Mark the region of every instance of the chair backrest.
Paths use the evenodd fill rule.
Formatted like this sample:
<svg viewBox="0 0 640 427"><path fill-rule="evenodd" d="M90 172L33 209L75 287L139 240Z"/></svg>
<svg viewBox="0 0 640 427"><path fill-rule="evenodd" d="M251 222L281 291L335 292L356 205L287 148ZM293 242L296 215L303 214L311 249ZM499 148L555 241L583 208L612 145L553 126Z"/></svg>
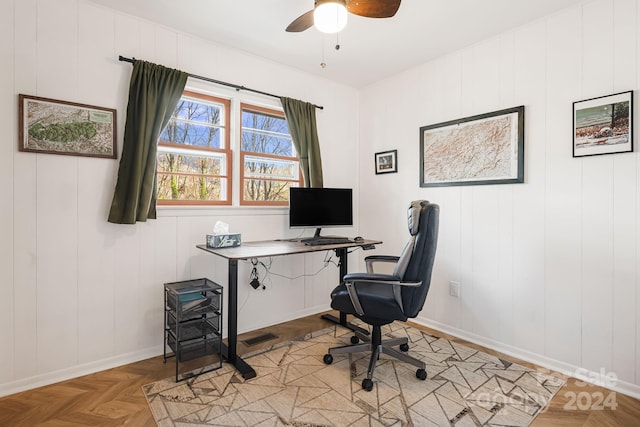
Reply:
<svg viewBox="0 0 640 427"><path fill-rule="evenodd" d="M411 203L408 210L408 226L411 237L404 249L394 271L394 275L401 277L402 281L413 282L423 282L420 287L398 286L404 312L407 317L412 318L417 316L424 304L430 285L437 245L439 221L439 206L424 200L418 200Z"/></svg>

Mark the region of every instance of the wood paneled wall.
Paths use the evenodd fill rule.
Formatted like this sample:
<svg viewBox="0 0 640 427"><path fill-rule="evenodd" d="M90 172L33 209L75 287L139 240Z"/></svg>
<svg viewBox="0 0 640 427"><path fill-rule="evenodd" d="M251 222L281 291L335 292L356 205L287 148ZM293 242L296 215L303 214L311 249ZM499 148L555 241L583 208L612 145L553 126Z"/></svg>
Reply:
<svg viewBox="0 0 640 427"><path fill-rule="evenodd" d="M0 2L0 129L0 275L0 395L161 354L163 311L163 286L165 282L205 276L226 284L226 264L195 248L219 219L226 222L246 240L272 239L298 235L303 230L288 230L287 208L264 208L160 209L158 220L132 225L113 225L106 221L117 176L118 160L17 152L17 110L19 93L116 108L118 113L118 148L121 153L131 64L118 61L118 55L143 59L194 73L320 104L326 108L317 114L327 186L357 187L357 154L357 121L358 95L356 90L217 44L96 5L87 0L10 0ZM330 289L337 283L337 267L331 263L323 270L322 254L273 260L272 271L295 279L269 276L265 291L254 291L248 284L248 265L241 265L239 330L245 331L328 309ZM241 100L278 107L279 100L189 81L189 86L232 98L233 109ZM346 229L345 235L357 235L356 229ZM239 165L237 158L233 160L236 177Z"/></svg>
<svg viewBox="0 0 640 427"><path fill-rule="evenodd" d="M380 209L382 218L398 218L398 225L381 231L387 247L401 246L402 207L415 198L426 198L441 205L440 242L433 285L420 319L424 323L483 344L566 372L614 373L620 390L640 396L640 207L640 155L634 153L578 158L572 158L572 102L639 88L639 3L634 0L593 0L565 10L409 70L364 89L361 98L361 141L361 163L369 160L376 151L398 148L399 174L372 178L366 168L361 169L361 212L378 206L379 193L390 197ZM436 188L419 188L419 127L423 126L525 104L525 184ZM380 230L377 219L362 215L360 226L364 236ZM449 281L460 282L461 295L458 299L449 295ZM386 128L376 128L374 123L394 123ZM374 179L375 186L364 185Z"/></svg>

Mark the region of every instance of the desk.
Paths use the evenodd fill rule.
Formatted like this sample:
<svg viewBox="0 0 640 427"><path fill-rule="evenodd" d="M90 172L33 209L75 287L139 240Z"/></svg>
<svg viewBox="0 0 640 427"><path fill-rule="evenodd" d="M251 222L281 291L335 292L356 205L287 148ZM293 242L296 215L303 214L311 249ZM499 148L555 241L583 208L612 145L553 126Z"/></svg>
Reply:
<svg viewBox="0 0 640 427"><path fill-rule="evenodd" d="M308 246L303 243L283 240L243 242L241 246L225 248L209 248L205 245L197 245L198 248L210 253L228 259L228 304L227 308L228 344L222 348L223 357L230 363L234 365L246 380L256 376L255 372L237 353L237 311L238 261L256 258L280 256L306 253L330 250L334 250L339 259L340 280L347 272L347 250L351 248L379 244L383 242L374 240L365 240L361 242L349 242L339 244ZM360 328L347 322L346 315L341 313L340 318L329 315L322 316L353 330L359 330L369 333Z"/></svg>

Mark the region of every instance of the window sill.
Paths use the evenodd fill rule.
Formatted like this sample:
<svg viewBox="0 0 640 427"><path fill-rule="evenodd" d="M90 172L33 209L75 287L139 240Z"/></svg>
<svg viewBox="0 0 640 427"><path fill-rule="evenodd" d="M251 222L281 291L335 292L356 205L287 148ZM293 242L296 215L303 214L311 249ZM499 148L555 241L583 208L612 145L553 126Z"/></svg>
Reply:
<svg viewBox="0 0 640 427"><path fill-rule="evenodd" d="M214 216L218 217L242 215L288 215L288 206L172 206L162 205L157 207L157 217L199 217Z"/></svg>

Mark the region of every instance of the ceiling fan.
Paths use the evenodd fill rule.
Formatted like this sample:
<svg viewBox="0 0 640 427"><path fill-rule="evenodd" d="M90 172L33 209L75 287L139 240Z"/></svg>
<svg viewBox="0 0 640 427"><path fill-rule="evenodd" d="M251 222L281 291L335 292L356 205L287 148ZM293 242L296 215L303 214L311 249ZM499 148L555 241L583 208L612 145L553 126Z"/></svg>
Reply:
<svg viewBox="0 0 640 427"><path fill-rule="evenodd" d="M289 24L285 31L290 32L302 32L315 25L319 31L327 33L335 33L341 31L346 25L348 13L369 18L384 18L393 17L396 13L400 5L401 0L315 0L314 9L302 15Z"/></svg>

